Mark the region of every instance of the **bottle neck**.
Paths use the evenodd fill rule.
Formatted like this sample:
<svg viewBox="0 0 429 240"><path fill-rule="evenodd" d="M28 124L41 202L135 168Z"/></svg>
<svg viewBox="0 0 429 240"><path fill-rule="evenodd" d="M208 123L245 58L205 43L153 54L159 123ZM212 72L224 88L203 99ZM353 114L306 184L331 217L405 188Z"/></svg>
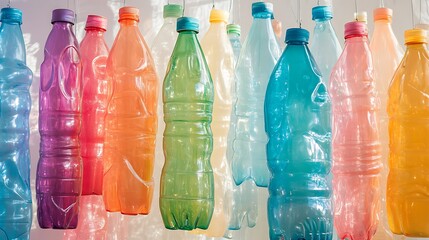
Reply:
<svg viewBox="0 0 429 240"><path fill-rule="evenodd" d="M223 33L227 34L226 27L226 23L219 21L221 22L212 22L210 23L210 27L209 32L210 30L213 31L219 31L222 35Z"/></svg>
<svg viewBox="0 0 429 240"><path fill-rule="evenodd" d="M345 39L345 44L362 43L368 43L368 39L367 35L353 35L355 36L351 36Z"/></svg>
<svg viewBox="0 0 429 240"><path fill-rule="evenodd" d="M177 18L171 17L167 17L165 18L164 19L164 24L175 24L177 20Z"/></svg>
<svg viewBox="0 0 429 240"><path fill-rule="evenodd" d="M85 29L86 31L86 35L88 35L102 37L104 36L105 30L100 28L93 27L89 27Z"/></svg>
<svg viewBox="0 0 429 240"><path fill-rule="evenodd" d="M287 45L302 45L300 46L305 45L306 45L309 43L302 41L289 41L288 40Z"/></svg>
<svg viewBox="0 0 429 240"><path fill-rule="evenodd" d="M4 58L13 59L21 61L25 63L26 61L26 56L24 40L20 24L13 22L8 23L3 21L0 28L0 58Z"/></svg>
<svg viewBox="0 0 429 240"><path fill-rule="evenodd" d="M121 27L130 26L136 26L137 28L138 24L138 21L130 19L121 19L123 20L119 20L120 25Z"/></svg>
<svg viewBox="0 0 429 240"><path fill-rule="evenodd" d="M406 46L408 50L425 50L426 48L426 43L406 43Z"/></svg>

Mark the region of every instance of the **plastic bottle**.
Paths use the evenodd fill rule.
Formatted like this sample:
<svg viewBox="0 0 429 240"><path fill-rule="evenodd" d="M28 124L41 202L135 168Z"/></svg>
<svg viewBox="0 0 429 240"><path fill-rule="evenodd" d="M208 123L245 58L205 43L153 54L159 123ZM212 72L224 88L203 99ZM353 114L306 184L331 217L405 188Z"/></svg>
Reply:
<svg viewBox="0 0 429 240"><path fill-rule="evenodd" d="M428 34L427 38L428 37L429 39L429 24L425 23L418 23L420 24L415 24L415 28L422 29L426 30ZM426 48L428 48L428 44L426 44Z"/></svg>
<svg viewBox="0 0 429 240"><path fill-rule="evenodd" d="M405 43L407 48L403 59L395 73L389 88L388 106L390 146L389 159L389 172L387 184L387 212L390 229L395 234L410 237L420 237L429 238L429 181L428 177L429 171L428 153L429 145L427 138L429 131L427 120L429 116L429 109L427 104L429 92L428 88L429 80L429 57L426 45L428 41L427 30L413 29L405 31Z"/></svg>
<svg viewBox="0 0 429 240"><path fill-rule="evenodd" d="M199 29L198 19L187 17L182 17L177 19L177 29L179 35L169 63L163 87L164 119L166 126L163 142L165 158L165 163L161 174L160 208L165 227L171 229L192 230L197 228L207 229L211 220L214 207L214 181L213 172L210 162L210 158L213 148L213 139L211 127L214 93L213 84L207 63L197 37Z"/></svg>
<svg viewBox="0 0 429 240"><path fill-rule="evenodd" d="M79 207L79 200L82 188L82 162L80 152L79 135L81 128L81 97L82 93L81 74L81 63L78 43L72 29L75 18L74 12L67 9L55 9L52 13L52 21L53 27L48 37L45 47L45 56L41 68L39 102L40 158L38 164L36 179L36 190L38 206L37 217L41 228L68 229L77 228Z"/></svg>
<svg viewBox="0 0 429 240"><path fill-rule="evenodd" d="M332 239L333 222L332 218L331 195L332 189L330 172L331 166L331 150L330 99L315 61L308 48L309 32L301 28L289 28L286 33L286 48L274 69L269 81L265 101L265 127L269 140L267 146L268 165L271 173L271 177L268 189L270 195L268 201L268 220L270 228L270 239L289 239L293 240L304 239Z"/></svg>
<svg viewBox="0 0 429 240"><path fill-rule="evenodd" d="M215 194L214 196L215 202L213 216L208 229L204 231L197 231L211 237L222 237L227 230L230 218L232 194L232 177L230 167L227 160L226 151L232 101L231 89L234 78L234 53L227 34L227 22L229 17L229 13L225 11L217 9L212 9L210 13L210 26L208 31L201 41L201 46L203 51L212 77L214 90L214 99L212 121L211 125L213 137L213 151L211 157L211 164L213 169Z"/></svg>
<svg viewBox="0 0 429 240"><path fill-rule="evenodd" d="M381 200L380 223L375 236L374 237L375 240L385 240L394 239L388 227L386 211L386 187L388 170L387 163L389 146L388 145L388 121L387 110L388 87L395 72L403 56L403 51L396 38L392 30L391 24L392 20L392 10L388 8L376 8L373 13L374 15L374 30L370 44L374 68L374 73L376 88L380 98L380 112L379 116L380 122L380 139L382 150L382 157L383 167L380 180Z"/></svg>
<svg viewBox="0 0 429 240"><path fill-rule="evenodd" d="M233 51L234 55L234 67L238 60L238 59L242 46L240 38L241 34L241 29L240 25L236 24L228 24L227 27L227 33L232 46Z"/></svg>
<svg viewBox="0 0 429 240"><path fill-rule="evenodd" d="M345 45L344 50L331 73L329 91L332 103L332 143L334 210L334 221L337 232L340 239L352 239L367 240L371 239L377 228L379 216L380 186L379 179L381 168L381 149L379 135L379 98L375 87L371 54L369 49L366 24L362 22L350 22L345 24Z"/></svg>
<svg viewBox="0 0 429 240"><path fill-rule="evenodd" d="M0 20L1 21L0 32L0 101L1 105L0 110L0 150L1 154L0 167L1 176L0 185L0 239L29 239L32 216L32 204L30 186L29 116L31 105L31 99L29 89L32 82L32 72L26 65L26 51L23 36L21 29L22 19L22 13L19 9L13 8L2 8Z"/></svg>
<svg viewBox="0 0 429 240"><path fill-rule="evenodd" d="M103 190L104 201L107 211L118 212L129 215L146 214L150 212L153 193L153 175L155 148L155 142L157 127L157 107L158 81L152 56L138 27L139 17L139 9L132 7L122 7L119 11L119 18L120 28L109 54L106 67L108 81L111 86L105 123L104 167Z"/></svg>
<svg viewBox="0 0 429 240"><path fill-rule="evenodd" d="M314 35L310 47L311 52L320 70L324 84L325 83L328 87L330 74L342 51L342 49L332 25L331 20L333 16L332 11L332 7L328 6L317 6L312 8L312 18L316 24L314 28Z"/></svg>
<svg viewBox="0 0 429 240"><path fill-rule="evenodd" d="M77 228L72 230L64 231L64 235L63 240L95 240L114 239L108 237L112 237L107 235L107 214L103 201L103 197L100 195L87 195L81 197L80 204L79 219L79 223Z"/></svg>
<svg viewBox="0 0 429 240"><path fill-rule="evenodd" d="M285 48L285 44L284 43L281 39L282 39L282 22L276 19L272 19L272 22L273 30L275 34L277 41L278 44L281 49L283 49Z"/></svg>
<svg viewBox="0 0 429 240"><path fill-rule="evenodd" d="M238 186L233 183L232 186L231 216L228 228L231 230L237 230L241 229L243 220L245 220L247 227L253 227L256 225L258 214L258 193L257 188L253 180L250 179L245 181L240 185ZM237 62L241 49L242 45L240 40L241 30L240 25L234 24L228 24L227 27L227 31L233 50L235 58L235 63ZM234 88L235 82L233 81L231 92L232 99L232 103L236 102ZM228 165L231 166L231 148L227 148ZM231 235L231 233L226 235Z"/></svg>
<svg viewBox="0 0 429 240"><path fill-rule="evenodd" d="M81 43L80 50L82 61L83 80L82 111L82 127L80 135L81 153L83 164L82 195L88 195L93 194L102 195L103 170L104 121L107 107L108 87L106 76L106 64L109 51L104 39L104 34L106 30L107 19L103 17L95 15L88 15L85 28L86 34Z"/></svg>
<svg viewBox="0 0 429 240"><path fill-rule="evenodd" d="M265 2L257 2L252 4L252 14L254 18L249 34L244 44L237 63L235 73L235 92L236 100L231 115L231 120L230 131L228 139L228 148L230 148L232 159L232 170L235 183L239 185L247 179L253 179L257 186L262 187L267 187L270 175L267 164L265 143L267 143L267 137L264 131L264 125L263 102L269 77L280 55L280 50L272 27L271 20L273 12L273 4Z"/></svg>

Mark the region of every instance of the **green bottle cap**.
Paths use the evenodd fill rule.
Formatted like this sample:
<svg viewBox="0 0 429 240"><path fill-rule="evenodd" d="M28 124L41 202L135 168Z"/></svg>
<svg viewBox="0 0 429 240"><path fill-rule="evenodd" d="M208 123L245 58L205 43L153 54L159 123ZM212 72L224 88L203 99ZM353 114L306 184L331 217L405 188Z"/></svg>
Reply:
<svg viewBox="0 0 429 240"><path fill-rule="evenodd" d="M165 18L171 17L176 18L180 17L182 15L183 11L183 9L181 5L175 4L167 4L169 5L164 5L163 16Z"/></svg>
<svg viewBox="0 0 429 240"><path fill-rule="evenodd" d="M241 29L240 25L236 24L228 24L227 27L227 33L229 34L231 33L241 35Z"/></svg>

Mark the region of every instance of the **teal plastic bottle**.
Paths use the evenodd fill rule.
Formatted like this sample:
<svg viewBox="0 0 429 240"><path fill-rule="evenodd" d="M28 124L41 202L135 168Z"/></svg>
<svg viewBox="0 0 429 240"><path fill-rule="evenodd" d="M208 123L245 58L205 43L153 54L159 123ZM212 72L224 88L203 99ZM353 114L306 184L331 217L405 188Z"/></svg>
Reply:
<svg viewBox="0 0 429 240"><path fill-rule="evenodd" d="M270 228L270 239L303 240L301 239L328 240L332 239L333 222L332 217L331 195L332 189L330 172L331 168L331 150L330 101L326 86L323 82L317 66L308 48L309 32L301 28L291 28L286 31L286 48L274 69L269 81L265 101L265 127L269 140L267 146L268 165L272 175L269 183L268 220Z"/></svg>
<svg viewBox="0 0 429 240"><path fill-rule="evenodd" d="M213 139L211 127L214 93L212 78L197 36L199 29L198 19L187 17L182 17L177 19L177 29L179 35L168 66L163 88L164 120L166 125L163 140L165 163L162 171L160 187L160 208L165 227L171 229L192 230L197 228L207 229L212 218L214 206L214 178L210 160L213 148Z"/></svg>
<svg viewBox="0 0 429 240"><path fill-rule="evenodd" d="M9 240L20 240L29 239L30 233L32 214L32 204L30 188L30 162L29 139L29 117L31 105L30 88L32 81L32 72L26 65L26 51L23 36L21 29L22 19L22 13L19 9L13 8L1 8L0 45L0 163L0 239Z"/></svg>
<svg viewBox="0 0 429 240"><path fill-rule="evenodd" d="M244 43L235 70L235 103L232 108L230 131L228 138L228 146L231 158L233 177L236 184L239 185L248 179L253 180L258 187L267 187L270 176L267 165L265 144L267 143L267 137L264 131L264 99L269 77L280 55L280 50L272 26L271 20L273 16L273 4L265 2L257 2L252 4L252 14L254 19L247 38Z"/></svg>
<svg viewBox="0 0 429 240"><path fill-rule="evenodd" d="M312 8L312 18L316 24L314 28L313 36L310 47L311 52L319 68L322 75L323 82L328 85L329 80L332 69L338 60L339 56L341 55L342 49L334 29L331 23L331 19L333 18L332 7L328 6L317 6Z"/></svg>

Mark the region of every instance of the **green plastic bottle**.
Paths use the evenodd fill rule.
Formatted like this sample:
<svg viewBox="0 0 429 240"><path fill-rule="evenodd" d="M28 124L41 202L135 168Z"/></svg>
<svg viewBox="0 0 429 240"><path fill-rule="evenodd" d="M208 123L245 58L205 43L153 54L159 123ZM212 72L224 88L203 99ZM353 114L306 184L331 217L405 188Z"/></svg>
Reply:
<svg viewBox="0 0 429 240"><path fill-rule="evenodd" d="M163 142L165 161L161 176L160 193L160 208L164 224L167 229L193 230L197 228L207 229L212 217L214 206L214 179L210 159L213 148L213 139L211 127L214 93L213 84L209 69L199 43L197 36L199 28L198 20L190 17L182 17L177 20L177 29L179 35L168 66L163 88L164 120L166 125Z"/></svg>

